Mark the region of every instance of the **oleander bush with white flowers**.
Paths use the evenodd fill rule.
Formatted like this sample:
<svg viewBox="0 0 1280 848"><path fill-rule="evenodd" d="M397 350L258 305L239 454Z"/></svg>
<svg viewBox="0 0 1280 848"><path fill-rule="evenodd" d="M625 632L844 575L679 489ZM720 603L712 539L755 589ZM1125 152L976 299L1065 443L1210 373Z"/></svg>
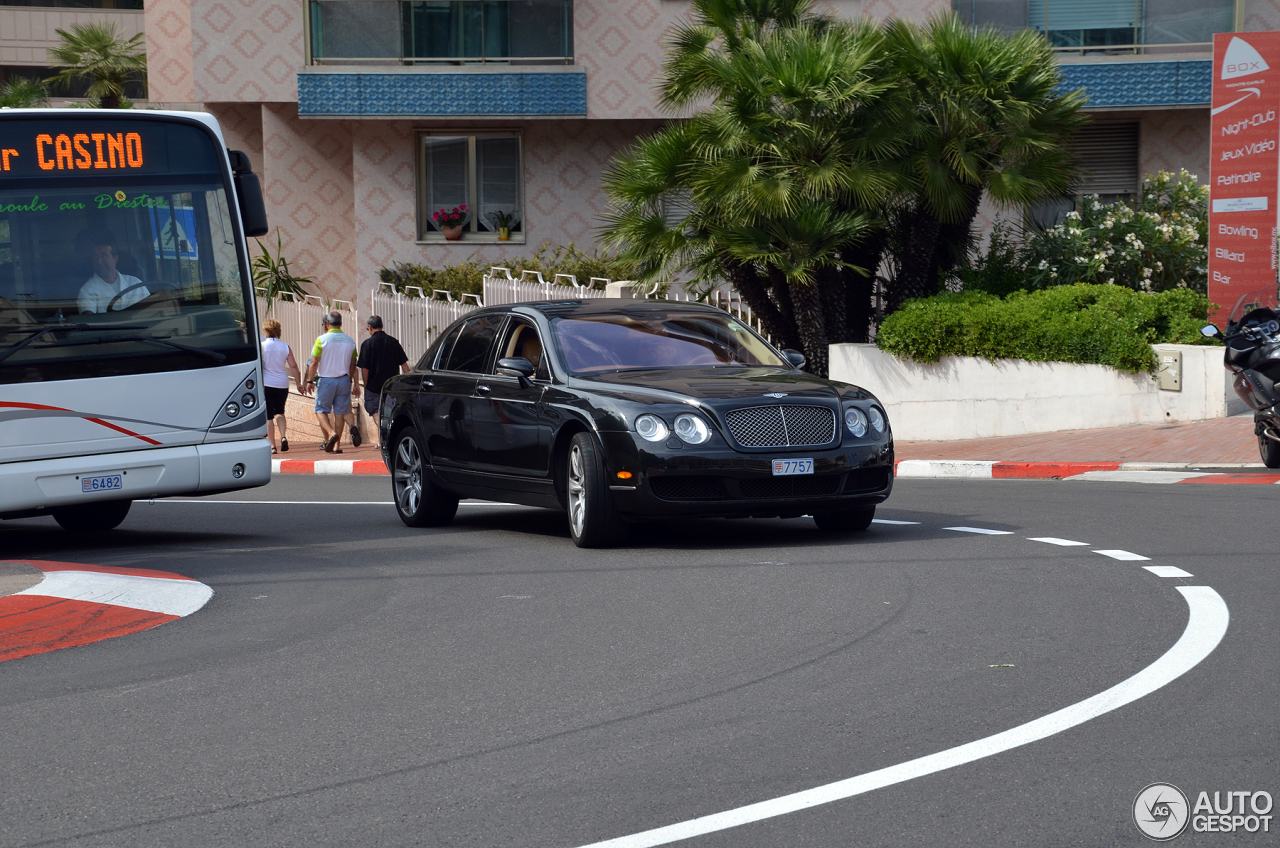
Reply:
<svg viewBox="0 0 1280 848"><path fill-rule="evenodd" d="M1204 294L1207 289L1207 232L1208 188L1199 184L1195 176L1182 169L1177 175L1163 171L1144 179L1141 197L1135 202L1102 203L1095 197L1086 197L1064 222L1048 229L1026 228L1018 233L1004 223L995 227L988 251L957 273L964 289L1002 295L1021 289L1030 290L1079 283L1112 284L1150 293L1185 287Z"/></svg>

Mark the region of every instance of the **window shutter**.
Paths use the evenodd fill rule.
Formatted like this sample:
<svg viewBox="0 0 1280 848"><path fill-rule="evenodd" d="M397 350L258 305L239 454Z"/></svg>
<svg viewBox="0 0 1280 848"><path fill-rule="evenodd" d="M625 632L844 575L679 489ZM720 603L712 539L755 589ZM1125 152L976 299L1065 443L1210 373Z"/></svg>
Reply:
<svg viewBox="0 0 1280 848"><path fill-rule="evenodd" d="M1107 29L1131 29L1138 26L1141 12L1141 1L1127 0L1028 0L1028 27L1041 31Z"/></svg>
<svg viewBox="0 0 1280 848"><path fill-rule="evenodd" d="M1137 194L1139 180L1138 123L1102 123L1084 127L1078 133L1073 143L1079 165L1084 171L1079 193L1083 195L1096 194L1102 195Z"/></svg>

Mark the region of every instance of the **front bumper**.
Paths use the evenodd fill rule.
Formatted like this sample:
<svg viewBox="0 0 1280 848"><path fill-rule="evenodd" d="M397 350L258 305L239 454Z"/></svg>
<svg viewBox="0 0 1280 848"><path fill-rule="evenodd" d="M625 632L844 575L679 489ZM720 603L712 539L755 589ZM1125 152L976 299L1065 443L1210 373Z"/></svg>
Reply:
<svg viewBox="0 0 1280 848"><path fill-rule="evenodd" d="M265 485L270 481L271 467L270 442L261 438L237 441L0 464L0 518L37 513L45 509L104 500L137 499L194 494L206 494ZM81 491L80 478L87 476L120 473L124 487L106 492L85 494ZM237 478L232 472L236 465L244 465L244 474Z"/></svg>
<svg viewBox="0 0 1280 848"><path fill-rule="evenodd" d="M640 448L629 432L602 433L606 451L610 488L618 511L632 519L671 517L748 517L795 516L877 504L889 497L893 482L893 441L847 445L825 450L781 449L771 453L742 453L722 445L672 448L662 444ZM772 473L773 459L813 458L814 475L774 477ZM619 479L618 472L630 472L630 479Z"/></svg>

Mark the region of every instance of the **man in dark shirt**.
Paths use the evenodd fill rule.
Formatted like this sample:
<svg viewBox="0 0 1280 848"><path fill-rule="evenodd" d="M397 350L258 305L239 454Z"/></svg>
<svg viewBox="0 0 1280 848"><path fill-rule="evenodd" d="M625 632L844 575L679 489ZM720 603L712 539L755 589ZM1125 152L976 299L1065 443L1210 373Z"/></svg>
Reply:
<svg viewBox="0 0 1280 848"><path fill-rule="evenodd" d="M370 336L361 345L356 365L360 371L365 389L364 402L366 411L373 417L375 428L380 427L380 411L381 389L384 382L398 373L406 373L410 370L405 352L398 341L383 331L383 320L374 314L366 321Z"/></svg>

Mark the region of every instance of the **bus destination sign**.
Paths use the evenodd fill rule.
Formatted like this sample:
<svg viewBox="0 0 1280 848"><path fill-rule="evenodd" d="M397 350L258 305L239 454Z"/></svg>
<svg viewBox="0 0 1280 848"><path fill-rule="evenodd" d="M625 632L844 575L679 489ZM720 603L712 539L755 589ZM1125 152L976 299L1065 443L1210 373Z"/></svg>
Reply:
<svg viewBox="0 0 1280 848"><path fill-rule="evenodd" d="M208 134L187 124L104 121L0 121L0 180L16 177L39 177L113 175L151 175L219 171Z"/></svg>

